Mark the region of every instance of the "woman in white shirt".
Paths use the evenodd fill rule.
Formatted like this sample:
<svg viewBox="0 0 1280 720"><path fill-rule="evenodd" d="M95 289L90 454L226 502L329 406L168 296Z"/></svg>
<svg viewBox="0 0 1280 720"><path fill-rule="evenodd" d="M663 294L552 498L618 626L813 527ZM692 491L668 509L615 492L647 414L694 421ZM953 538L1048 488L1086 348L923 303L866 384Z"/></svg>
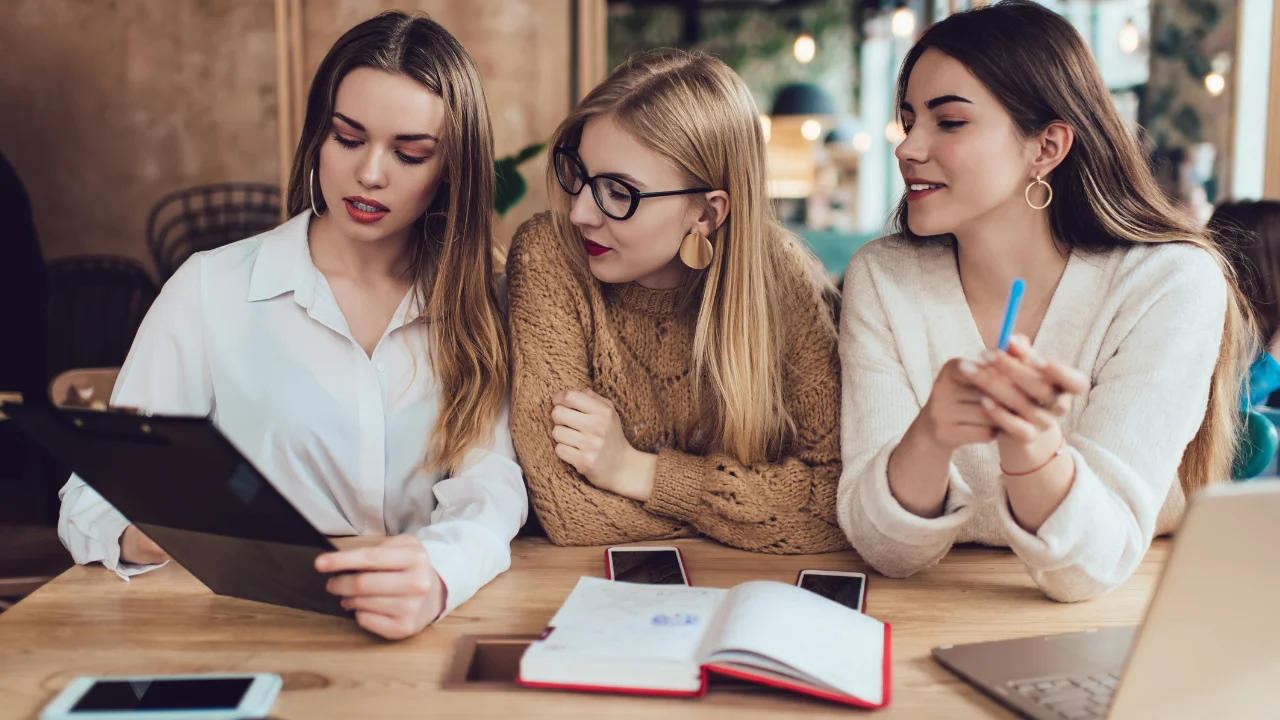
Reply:
<svg viewBox="0 0 1280 720"><path fill-rule="evenodd" d="M843 369L842 473L837 515L852 544L868 562L887 575L903 577L937 563L957 541L1009 547L1023 559L1033 580L1054 600L1073 601L1103 594L1129 578L1155 535L1174 528L1188 494L1209 482L1228 479L1238 425L1238 388L1252 333L1238 289L1217 248L1163 198L1132 135L1113 106L1090 50L1066 20L1037 4L1015 0L952 16L928 29L904 61L897 98L906 136L896 152L907 191L895 217L896 235L873 242L855 255L846 273L840 345ZM1027 287L1008 352L995 350L1013 279L1024 278Z"/></svg>
<svg viewBox="0 0 1280 720"><path fill-rule="evenodd" d="M294 159L287 202L292 219L270 232L190 258L166 285L142 325L115 387L112 404L163 414L211 415L223 433L323 532L332 535L396 535L374 547L319 556L318 570L344 573L328 584L366 630L392 639L413 635L464 601L510 565L509 543L526 518L527 500L510 439L507 416L508 358L493 270L490 223L494 187L491 125L477 67L454 37L428 18L387 13L360 24L339 39L320 65L310 91L302 136ZM75 476L63 487L59 533L78 563L101 562L125 578L168 560L163 551Z"/></svg>

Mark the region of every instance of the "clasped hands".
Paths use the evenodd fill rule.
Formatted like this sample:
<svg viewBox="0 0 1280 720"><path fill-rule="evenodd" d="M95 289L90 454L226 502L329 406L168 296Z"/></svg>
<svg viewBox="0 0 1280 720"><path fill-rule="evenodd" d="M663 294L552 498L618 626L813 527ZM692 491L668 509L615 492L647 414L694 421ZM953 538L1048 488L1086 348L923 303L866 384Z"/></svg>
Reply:
<svg viewBox="0 0 1280 720"><path fill-rule="evenodd" d="M1058 420L1070 410L1074 397L1089 390L1089 379L1081 372L1038 354L1024 335L1013 335L1008 351L986 350L978 360L953 359L942 368L921 415L929 435L938 445L951 450L970 444L997 441L1004 471L1015 476L1036 468L1054 456L1063 441Z"/></svg>

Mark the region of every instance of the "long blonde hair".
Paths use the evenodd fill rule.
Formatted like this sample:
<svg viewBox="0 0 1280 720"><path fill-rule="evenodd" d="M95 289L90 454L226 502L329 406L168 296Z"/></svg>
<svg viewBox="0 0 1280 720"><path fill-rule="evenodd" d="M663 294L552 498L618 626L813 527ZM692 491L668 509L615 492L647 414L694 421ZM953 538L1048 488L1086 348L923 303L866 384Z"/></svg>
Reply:
<svg viewBox="0 0 1280 720"><path fill-rule="evenodd" d="M701 428L710 434L713 445L746 465L772 456L792 440L796 429L783 395L783 296L788 267L812 258L778 222L766 193L765 142L755 102L742 80L723 61L703 53L663 48L632 57L585 97L553 134L553 146L576 148L584 125L593 117L608 115L644 145L664 157L683 173L689 187L706 186L725 190L730 197L728 217L709 239L716 250L711 264L689 288L699 303L692 353L693 398L704 411ZM560 191L551 195L557 233L571 251L569 257L581 258L582 236L568 221L570 197ZM558 188L553 168L548 169L548 187ZM583 278L592 279L584 261L578 263ZM708 203L701 194L693 202Z"/></svg>
<svg viewBox="0 0 1280 720"><path fill-rule="evenodd" d="M414 289L414 306L431 326L427 350L438 382L439 414L429 438L426 467L448 472L459 469L467 452L487 440L496 423L509 387L508 346L494 279L494 258L491 223L495 188L492 127L478 67L459 42L441 26L423 15L388 12L357 25L342 36L323 59L311 85L302 134L292 163L287 206L292 216L310 208L309 178L319 159L320 148L328 137L338 85L349 72L362 66L409 77L444 99L446 110L445 130L441 142L446 176L429 209L413 226L409 270ZM325 212L323 197L314 197L321 213Z"/></svg>
<svg viewBox="0 0 1280 720"><path fill-rule="evenodd" d="M1184 452L1179 470L1183 492L1188 495L1209 483L1229 479L1241 428L1240 399L1241 382L1253 357L1256 338L1250 312L1232 268L1213 239L1176 210L1158 186L1136 140L1114 106L1097 65L1082 38L1067 21L1055 13L1027 0L1007 0L982 8L958 13L930 27L905 57L897 82L897 106L902 107L911 71L924 52L933 48L961 62L1001 101L1024 137L1032 137L1055 121L1065 122L1074 130L1074 142L1068 154L1047 179L1055 196L1048 210L1053 237L1070 247L1087 251L1146 244L1174 242L1190 244L1209 253L1221 269L1228 285L1227 310L1217 363L1212 376L1208 406L1200 428ZM954 241L953 236L919 237L910 232L905 197L899 204L892 221L892 230L916 242Z"/></svg>

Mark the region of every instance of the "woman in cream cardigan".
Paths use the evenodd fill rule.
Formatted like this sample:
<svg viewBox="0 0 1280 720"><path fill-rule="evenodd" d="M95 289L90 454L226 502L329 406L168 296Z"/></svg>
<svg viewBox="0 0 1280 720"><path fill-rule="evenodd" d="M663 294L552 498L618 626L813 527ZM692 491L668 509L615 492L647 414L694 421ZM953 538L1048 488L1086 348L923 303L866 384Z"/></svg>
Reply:
<svg viewBox="0 0 1280 720"><path fill-rule="evenodd" d="M871 243L856 255L847 269L840 345L843 370L842 477L836 506L842 527L861 556L886 575L902 577L934 565L959 541L1009 547L1023 559L1033 580L1054 600L1076 601L1101 595L1129 578L1155 535L1174 528L1189 492L1228 475L1238 424L1238 390L1251 332L1238 289L1218 250L1165 200L1110 99L1088 48L1067 21L1034 3L1015 0L952 16L929 29L904 61L897 94L906 137L896 152L908 190L895 215L897 234ZM1013 279L1021 277L1027 289L1008 352L995 349Z"/></svg>

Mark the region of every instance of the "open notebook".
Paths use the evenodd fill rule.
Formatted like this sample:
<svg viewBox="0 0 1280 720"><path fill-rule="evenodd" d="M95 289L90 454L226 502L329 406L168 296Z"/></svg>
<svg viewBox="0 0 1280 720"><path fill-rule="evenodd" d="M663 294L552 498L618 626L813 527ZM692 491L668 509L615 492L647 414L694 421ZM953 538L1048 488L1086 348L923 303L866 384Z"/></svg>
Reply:
<svg viewBox="0 0 1280 720"><path fill-rule="evenodd" d="M521 660L518 682L527 686L608 692L684 696L697 696L705 691L708 671L862 707L877 708L889 704L890 626L803 589L771 581L748 582L727 590L669 585L640 585L582 577L540 639L530 645Z"/></svg>

